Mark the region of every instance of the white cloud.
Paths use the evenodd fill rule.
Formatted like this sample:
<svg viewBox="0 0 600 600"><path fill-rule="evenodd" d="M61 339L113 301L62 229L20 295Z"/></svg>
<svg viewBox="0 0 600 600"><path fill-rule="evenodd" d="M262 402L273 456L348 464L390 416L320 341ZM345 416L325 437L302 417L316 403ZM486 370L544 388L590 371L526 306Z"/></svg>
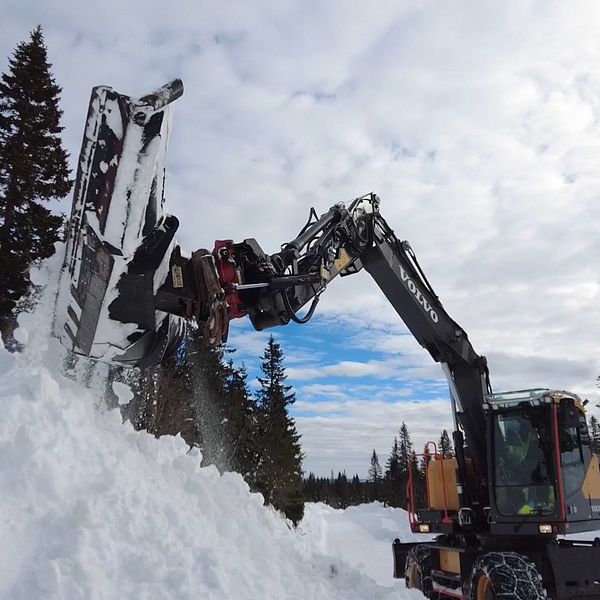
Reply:
<svg viewBox="0 0 600 600"><path fill-rule="evenodd" d="M372 360L367 362L351 361L343 361L333 364L325 365L314 368L308 368L292 367L287 369L288 377L292 380L300 381L314 379L325 376L346 377L355 378L369 376L389 377L392 365L389 361L376 361Z"/></svg>
<svg viewBox="0 0 600 600"><path fill-rule="evenodd" d="M338 397L347 397L347 394L343 391L343 387L339 385L315 383L303 386L302 390L303 396L315 396ZM296 403L296 408L298 408L298 403Z"/></svg>
<svg viewBox="0 0 600 600"><path fill-rule="evenodd" d="M438 441L442 429L451 427L450 404L448 400L436 400L421 402L382 402L375 399L349 402L329 402L313 405L307 402L303 407L314 415L296 417L297 428L302 435L302 441L306 456L304 464L305 471L327 476L332 468L335 472L345 470L350 475L356 473L366 478L372 448L377 451L380 463L384 466L403 420L407 423L415 450L421 452L426 441Z"/></svg>

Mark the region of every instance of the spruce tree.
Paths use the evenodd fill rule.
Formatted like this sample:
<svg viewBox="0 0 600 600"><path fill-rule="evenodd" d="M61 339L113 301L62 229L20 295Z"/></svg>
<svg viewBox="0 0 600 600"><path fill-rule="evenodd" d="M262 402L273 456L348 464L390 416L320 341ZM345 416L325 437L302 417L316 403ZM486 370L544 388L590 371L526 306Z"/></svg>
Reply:
<svg viewBox="0 0 600 600"><path fill-rule="evenodd" d="M400 460L400 449L397 436L395 437L390 455L386 464L385 477L385 494L387 503L391 506L397 507L400 506L401 499L403 496L403 490L401 489L400 476L400 470L399 466Z"/></svg>
<svg viewBox="0 0 600 600"><path fill-rule="evenodd" d="M447 430L443 428L438 444L438 452L443 456L447 456L453 454L453 446L449 435Z"/></svg>
<svg viewBox="0 0 600 600"><path fill-rule="evenodd" d="M322 501L319 492L319 484L313 472L310 472L308 478L303 479L303 491L306 502L317 502Z"/></svg>
<svg viewBox="0 0 600 600"><path fill-rule="evenodd" d="M399 460L399 451L398 438L395 436L394 441L390 455L386 464L386 468L385 475L386 479L397 480L398 476Z"/></svg>
<svg viewBox="0 0 600 600"><path fill-rule="evenodd" d="M409 469L411 462L410 458L413 453L413 447L406 422L402 422L399 432L399 457L398 464L400 480L405 484L408 479Z"/></svg>
<svg viewBox="0 0 600 600"><path fill-rule="evenodd" d="M359 478L358 474L355 474L352 479L351 486L351 500L353 505L358 505L368 501L368 497L366 493L365 487Z"/></svg>
<svg viewBox="0 0 600 600"><path fill-rule="evenodd" d="M419 471L423 479L425 479L426 475L432 459L430 452L429 444L425 444L423 451L423 455L419 463Z"/></svg>
<svg viewBox="0 0 600 600"><path fill-rule="evenodd" d="M303 482L303 489L306 502L323 502L335 508L344 508L361 504L371 500L369 495L372 491L372 482L362 482L356 473L350 481L345 473L338 473L337 479L332 479L324 477L317 478L312 472Z"/></svg>
<svg viewBox="0 0 600 600"><path fill-rule="evenodd" d="M382 479L382 470L379 461L378 456L375 449L373 449L370 462L370 466L368 474L369 481L374 484L378 484Z"/></svg>
<svg viewBox="0 0 600 600"><path fill-rule="evenodd" d="M20 43L9 60L9 72L2 74L0 82L0 331L6 340L10 338L15 325L15 319L12 313L20 297L28 293L31 287L28 270L35 261L52 256L54 243L59 240L63 217L52 214L41 202L62 198L68 194L72 186L67 160L68 156L61 143L61 134L59 101L61 89L56 83L51 73L41 27L37 27L30 35L29 41Z"/></svg>
<svg viewBox="0 0 600 600"><path fill-rule="evenodd" d="M201 446L201 439L193 396L192 359L197 346L189 331L185 339L176 353L165 360L159 365L142 371L132 369L123 375L134 395L124 412L137 430L145 430L157 437L164 435L180 435L191 446Z"/></svg>
<svg viewBox="0 0 600 600"><path fill-rule="evenodd" d="M203 466L214 465L222 472L229 469L229 461L232 445L232 438L230 434L227 417L228 413L227 381L228 367L224 360L224 353L230 351L222 346L213 346L194 329L189 344L188 359L192 391L190 401L195 421L201 439L202 461Z"/></svg>
<svg viewBox="0 0 600 600"><path fill-rule="evenodd" d="M157 366L143 371L134 371L126 376L135 396L127 407L127 415L136 429L143 429L156 436L180 434L189 445L202 448L202 465L214 464L221 472L227 468L231 445L227 431L228 421L225 413L227 404L226 389L227 366L223 360L223 349L213 347L200 337L197 328L190 326L182 343L176 352Z"/></svg>
<svg viewBox="0 0 600 600"><path fill-rule="evenodd" d="M248 389L247 380L247 372L244 366L239 369L234 367L232 361L229 361L227 377L225 385L226 405L226 433L228 440L226 469L241 473L251 489L256 489L256 480L259 455L259 449L256 437L258 425L256 403Z"/></svg>
<svg viewBox="0 0 600 600"><path fill-rule="evenodd" d="M296 430L295 423L288 413L288 409L296 400L290 386L285 384L286 378L283 353L280 346L271 335L262 358L261 370L264 376L258 378L260 385L257 395L259 406L259 438L260 454L256 482L258 490L264 495L265 501L281 511L296 525L302 518L304 513L304 499L302 493L302 462L303 456L300 444L300 436Z"/></svg>
<svg viewBox="0 0 600 600"><path fill-rule="evenodd" d="M373 449L370 462L370 467L368 473L368 478L371 484L371 490L370 501L382 500L382 491L381 487L382 477L382 471L376 451Z"/></svg>

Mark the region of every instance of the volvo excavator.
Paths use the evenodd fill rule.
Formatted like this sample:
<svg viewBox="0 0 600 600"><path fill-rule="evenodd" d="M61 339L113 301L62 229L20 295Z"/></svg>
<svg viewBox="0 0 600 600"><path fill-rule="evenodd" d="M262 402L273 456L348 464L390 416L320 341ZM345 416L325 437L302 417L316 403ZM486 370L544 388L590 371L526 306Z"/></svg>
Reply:
<svg viewBox="0 0 600 600"><path fill-rule="evenodd" d="M493 394L486 359L475 351L465 331L449 316L422 270L408 242L399 240L381 215L379 198L373 193L333 207L319 217L314 210L297 236L274 254L266 253L255 239L216 241L214 248L185 253L175 240L179 220L164 211L165 160L172 104L183 92L182 82L177 80L138 100L104 86L93 88L82 145L54 322L54 334L75 353L117 365L143 368L157 364L179 348L188 324L195 322L201 334L217 345L227 339L229 320L247 316L256 330L308 321L332 280L366 269L420 345L440 364L448 384L454 424L454 455L439 454L434 447L427 460L427 507L417 507L412 479L406 489L411 530L430 535L421 543L393 541L394 575L430 598L509 599L600 599L600 537L567 535L600 530L600 476L598 456L591 452L584 402L576 394L547 388Z"/></svg>

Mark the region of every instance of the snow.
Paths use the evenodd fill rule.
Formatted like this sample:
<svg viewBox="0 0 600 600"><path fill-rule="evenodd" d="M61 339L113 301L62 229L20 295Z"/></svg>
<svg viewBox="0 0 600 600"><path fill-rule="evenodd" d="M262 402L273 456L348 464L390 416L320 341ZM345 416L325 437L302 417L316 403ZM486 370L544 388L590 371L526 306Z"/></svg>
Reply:
<svg viewBox="0 0 600 600"><path fill-rule="evenodd" d="M299 528L304 531L318 551L326 555L340 558L374 580L381 585L390 586L397 585L397 580L393 579L392 541L397 537L403 542L427 540L432 536L417 536L409 530L407 511L384 506L378 502L369 504L351 507L344 510L336 509L324 504L306 504L305 517Z"/></svg>
<svg viewBox="0 0 600 600"><path fill-rule="evenodd" d="M0 402L4 410L0 424L0 540L0 598L25 599L201 598L206 599L388 599L419 598L419 594L405 589L403 582L390 580L392 539L408 529L403 513L374 505L339 512L320 505L307 506L307 518L296 531L279 513L263 506L262 496L252 493L238 474L220 474L213 468L199 468L200 456L177 437L154 438L122 422L119 411L99 411L101 389L87 389L59 374L65 354L58 341L49 336L60 258L56 256L45 263L36 274L36 282L47 282L46 292L36 312L20 316L20 339L28 341L25 353L13 356L0 347ZM127 390L115 386L121 402L126 400Z"/></svg>
<svg viewBox="0 0 600 600"><path fill-rule="evenodd" d="M112 387L117 397L119 405L127 405L133 398L133 394L128 385L116 381L112 381Z"/></svg>

